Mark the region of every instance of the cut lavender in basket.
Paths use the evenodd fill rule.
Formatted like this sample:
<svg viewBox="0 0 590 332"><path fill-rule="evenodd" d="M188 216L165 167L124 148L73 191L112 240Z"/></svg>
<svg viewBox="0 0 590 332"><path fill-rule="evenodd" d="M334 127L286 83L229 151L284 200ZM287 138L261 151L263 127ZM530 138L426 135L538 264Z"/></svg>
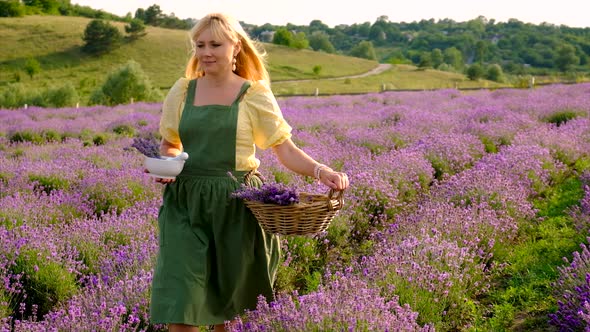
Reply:
<svg viewBox="0 0 590 332"><path fill-rule="evenodd" d="M132 147L136 149L143 154L148 157L155 158L161 158L159 148L160 150L160 145L156 138L152 137L146 138L141 137L137 137L133 139Z"/></svg>
<svg viewBox="0 0 590 332"><path fill-rule="evenodd" d="M265 183L260 187L242 186L232 194L232 197L248 200L271 204L281 205L284 206L299 203L299 195L295 189L286 185L278 183Z"/></svg>

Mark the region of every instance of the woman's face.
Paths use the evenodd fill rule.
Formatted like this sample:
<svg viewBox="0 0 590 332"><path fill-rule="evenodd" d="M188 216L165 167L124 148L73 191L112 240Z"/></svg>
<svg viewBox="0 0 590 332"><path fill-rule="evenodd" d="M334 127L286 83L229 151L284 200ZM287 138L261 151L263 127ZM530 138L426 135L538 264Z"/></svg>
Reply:
<svg viewBox="0 0 590 332"><path fill-rule="evenodd" d="M232 71L232 61L234 57L239 51L239 45L234 44L230 39L215 39L210 29L205 29L198 37L195 42L195 54L199 61L200 67L207 75L217 75L231 73Z"/></svg>

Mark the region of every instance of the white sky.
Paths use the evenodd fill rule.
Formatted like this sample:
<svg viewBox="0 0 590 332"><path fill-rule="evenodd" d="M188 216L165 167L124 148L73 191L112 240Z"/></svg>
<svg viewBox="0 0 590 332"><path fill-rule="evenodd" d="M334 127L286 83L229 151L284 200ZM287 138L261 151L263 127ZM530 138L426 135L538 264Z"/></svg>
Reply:
<svg viewBox="0 0 590 332"><path fill-rule="evenodd" d="M409 22L432 18L436 20L447 18L460 22L468 21L481 15L499 22L507 22L511 17L526 23L539 24L543 22L559 25L563 24L572 27L590 27L590 16L587 8L590 3L586 0L421 0L274 0L166 0L72 0L72 3L88 6L94 9L102 9L108 12L123 16L128 13L134 14L137 8L146 8L157 3L166 15L173 13L180 18L200 18L210 12L225 12L246 23L257 25L268 23L275 25L284 25L288 23L299 25L307 25L316 18L331 27L340 24L348 24L374 22L379 16L386 15L391 22Z"/></svg>

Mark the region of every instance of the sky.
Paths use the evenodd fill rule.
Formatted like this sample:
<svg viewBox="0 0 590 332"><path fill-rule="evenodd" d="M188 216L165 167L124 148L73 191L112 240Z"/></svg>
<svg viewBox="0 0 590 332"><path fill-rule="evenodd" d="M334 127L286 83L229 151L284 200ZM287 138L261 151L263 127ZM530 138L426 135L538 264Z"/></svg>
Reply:
<svg viewBox="0 0 590 332"><path fill-rule="evenodd" d="M71 3L103 10L121 16L131 12L132 16L138 8L146 9L156 3L166 15L173 14L179 18L199 18L210 12L224 12L245 23L257 25L268 23L275 25L285 25L289 23L297 25L308 25L313 20L319 20L331 27L341 24L350 24L369 22L374 23L379 16L387 16L390 22L409 22L432 19L438 20L447 18L460 22L471 20L481 15L497 22L506 22L512 18L527 23L539 24L544 22L557 25L566 25L572 27L590 27L590 19L587 8L587 0L420 0L397 1L393 0L225 0L179 0L72 0Z"/></svg>

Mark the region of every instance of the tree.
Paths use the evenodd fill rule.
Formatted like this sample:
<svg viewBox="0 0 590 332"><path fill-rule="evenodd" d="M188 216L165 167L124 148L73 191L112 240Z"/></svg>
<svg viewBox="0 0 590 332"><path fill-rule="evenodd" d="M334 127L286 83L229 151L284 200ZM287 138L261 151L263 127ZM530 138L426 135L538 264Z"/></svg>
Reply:
<svg viewBox="0 0 590 332"><path fill-rule="evenodd" d="M83 47L83 51L88 53L97 55L106 53L112 50L118 46L122 40L122 36L118 29L109 23L102 20L92 20L87 26L84 33L83 39L86 43Z"/></svg>
<svg viewBox="0 0 590 332"><path fill-rule="evenodd" d="M503 82L504 78L503 72L501 66L497 64L492 64L487 68L486 77L489 81L490 80L498 82Z"/></svg>
<svg viewBox="0 0 590 332"><path fill-rule="evenodd" d="M444 62L451 66L456 70L460 70L463 67L464 63L462 54L457 48L453 47L450 47L444 50Z"/></svg>
<svg viewBox="0 0 590 332"><path fill-rule="evenodd" d="M145 24L145 10L142 8L138 8L135 13L134 16L135 19L138 19L144 22Z"/></svg>
<svg viewBox="0 0 590 332"><path fill-rule="evenodd" d="M309 38L309 45L313 50L318 51L323 51L327 53L335 53L336 51L332 43L330 42L329 37L326 33L317 31L313 33Z"/></svg>
<svg viewBox="0 0 590 332"><path fill-rule="evenodd" d="M26 61L25 66L25 70L32 80L34 76L34 75L40 72L41 71L41 67L39 61L38 61L34 58L30 58Z"/></svg>
<svg viewBox="0 0 590 332"><path fill-rule="evenodd" d="M290 46L293 38L293 34L288 30L285 28L280 28L275 31L275 32L272 43L275 44L279 45Z"/></svg>
<svg viewBox="0 0 590 332"><path fill-rule="evenodd" d="M565 44L558 49L558 54L555 60L555 64L557 68L563 72L569 71L573 66L579 64L579 58L575 54L575 48L569 44Z"/></svg>
<svg viewBox="0 0 590 332"><path fill-rule="evenodd" d="M157 101L162 98L160 92L152 86L151 82L138 63L134 61L128 61L125 65L110 73L105 83L98 89L94 92L90 99L90 104L114 105L128 103L133 99L135 101Z"/></svg>
<svg viewBox="0 0 590 332"><path fill-rule="evenodd" d="M163 17L163 13L161 9L158 5L155 4L149 7L148 7L144 14L145 15L144 20L144 21L147 25L158 26L160 21Z"/></svg>
<svg viewBox="0 0 590 332"><path fill-rule="evenodd" d="M304 32L297 32L293 37L289 46L298 49L305 49L309 47L309 42L306 38L306 36Z"/></svg>
<svg viewBox="0 0 590 332"><path fill-rule="evenodd" d="M442 52L440 49L436 48L432 50L432 51L430 54L431 61L434 68L438 68L444 61L444 57Z"/></svg>
<svg viewBox="0 0 590 332"><path fill-rule="evenodd" d="M136 19L132 19L129 23L129 24L125 26L125 32L129 34L131 39L136 39L138 38L146 35L145 29L145 25L142 20Z"/></svg>
<svg viewBox="0 0 590 332"><path fill-rule="evenodd" d="M481 65L484 62L487 51L487 45L484 41L480 40L476 42L475 49L476 61L480 63Z"/></svg>
<svg viewBox="0 0 590 332"><path fill-rule="evenodd" d="M371 41L361 41L361 42L351 49L350 54L351 56L368 59L370 60L374 60L378 57L376 57L376 53L373 45Z"/></svg>
<svg viewBox="0 0 590 332"><path fill-rule="evenodd" d="M420 55L420 60L418 64L418 67L422 69L429 68L433 66L433 62L431 57L431 53L429 52L425 52Z"/></svg>
<svg viewBox="0 0 590 332"><path fill-rule="evenodd" d="M59 10L60 4L57 0L23 0L23 3L25 6L38 8L41 12L51 14L59 14Z"/></svg>
<svg viewBox="0 0 590 332"><path fill-rule="evenodd" d="M23 5L17 0L10 0L8 1L0 1L0 17L20 17L24 16L25 12L25 9Z"/></svg>
<svg viewBox="0 0 590 332"><path fill-rule="evenodd" d="M467 75L470 80L477 80L483 77L484 75L484 71L483 67L479 64L477 63L473 63L467 70Z"/></svg>

